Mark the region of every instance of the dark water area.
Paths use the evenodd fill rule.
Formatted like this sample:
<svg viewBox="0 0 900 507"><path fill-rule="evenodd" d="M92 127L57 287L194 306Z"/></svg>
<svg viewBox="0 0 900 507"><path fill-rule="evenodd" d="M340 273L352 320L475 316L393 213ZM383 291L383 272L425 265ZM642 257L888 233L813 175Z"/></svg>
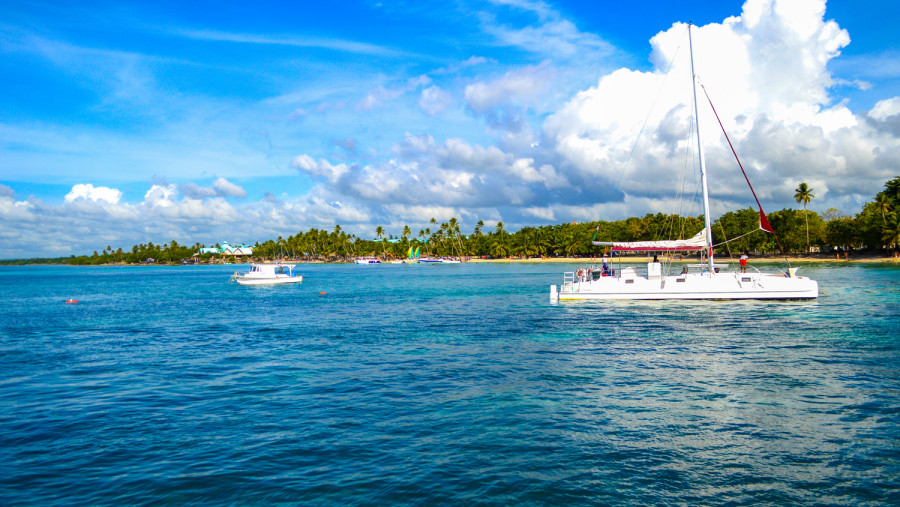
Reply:
<svg viewBox="0 0 900 507"><path fill-rule="evenodd" d="M808 302L549 302L549 284L559 284L568 266L541 264L463 264L459 265L298 265L303 283L276 287L244 287L228 282L234 266L144 267L0 267L0 453L0 505L242 504L383 505L591 505L620 504L743 505L770 504L896 505L900 490L900 269L894 265L802 264L800 273L818 280L822 297Z"/></svg>

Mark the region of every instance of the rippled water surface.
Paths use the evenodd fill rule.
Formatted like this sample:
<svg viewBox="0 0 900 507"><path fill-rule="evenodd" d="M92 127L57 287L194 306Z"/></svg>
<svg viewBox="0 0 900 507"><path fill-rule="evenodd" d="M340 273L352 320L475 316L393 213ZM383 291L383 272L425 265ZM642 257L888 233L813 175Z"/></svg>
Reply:
<svg viewBox="0 0 900 507"><path fill-rule="evenodd" d="M822 295L816 302L591 302L550 304L548 286L573 266L520 264L467 264L459 265L299 265L303 283L278 287L243 287L227 282L234 267L0 267L0 498L0 504L69 505L197 503L361 505L504 504L706 504L813 503L847 505L896 503L900 490L900 265L805 265L800 272L819 280Z"/></svg>

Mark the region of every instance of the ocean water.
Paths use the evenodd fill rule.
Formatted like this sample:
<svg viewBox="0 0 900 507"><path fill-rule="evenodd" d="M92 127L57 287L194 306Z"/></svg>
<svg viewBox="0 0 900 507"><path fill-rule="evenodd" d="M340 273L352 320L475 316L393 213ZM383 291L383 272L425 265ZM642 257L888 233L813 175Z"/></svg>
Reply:
<svg viewBox="0 0 900 507"><path fill-rule="evenodd" d="M882 505L900 502L900 265L803 264L801 273L819 280L821 297L812 302L549 302L549 287L575 266L524 264L465 264L457 265L298 265L303 283L277 287L244 287L228 282L234 266L138 267L0 267L0 505L292 504L325 505L750 505L765 504Z"/></svg>

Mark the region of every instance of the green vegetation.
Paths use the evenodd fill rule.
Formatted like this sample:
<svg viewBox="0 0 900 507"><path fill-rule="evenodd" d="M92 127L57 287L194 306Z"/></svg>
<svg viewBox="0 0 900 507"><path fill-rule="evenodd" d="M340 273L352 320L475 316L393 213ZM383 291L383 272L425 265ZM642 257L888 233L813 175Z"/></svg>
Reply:
<svg viewBox="0 0 900 507"><path fill-rule="evenodd" d="M422 229L415 238L406 226L399 238L386 234L382 225L375 229L376 240L367 240L343 233L338 226L331 232L315 229L289 237L281 241L267 241L254 247L254 256L261 258L285 258L331 261L345 261L358 256L374 256L405 258L410 247L419 249L420 256L506 257L510 255L526 257L588 255L600 252L591 242L596 231L598 240L627 239L640 240L656 238L663 231L670 231L676 226L693 234L702 227L702 219L659 214L616 222L597 222L536 227L526 227L513 234L506 232L501 221L495 230L485 233L483 222L479 222L470 236L463 235L455 217L439 225L434 218L430 223L436 226Z"/></svg>
<svg viewBox="0 0 900 507"><path fill-rule="evenodd" d="M286 259L337 262L348 261L358 256L376 256L388 258L405 258L410 247L419 249L421 256L518 257L592 256L601 254L601 247L593 246L592 241L642 241L691 237L703 228L703 217L682 217L677 215L649 214L640 219L635 217L612 222L601 221L523 228L514 233L507 232L499 221L494 230L484 233L484 221L479 221L470 235L463 235L455 217L439 225L434 217L416 234L406 225L396 237L380 225L374 229L375 240L364 239L346 233L337 224L331 232L315 229L255 244L253 259ZM796 190L795 199L804 205L804 210L783 209L769 214L769 220L787 253L809 252L813 248L823 252L834 250L880 252L897 248L900 241L900 175L885 184L885 189L852 218L833 208L821 214L806 211L806 205L814 196L806 184L802 182ZM780 254L780 249L774 237L759 229L759 211L749 208L726 213L713 223L714 243L718 245L716 252L719 256L747 251L759 254ZM174 241L166 245L143 244L133 246L129 252L109 247L90 256L0 261L3 264L50 263L85 265L115 263L179 263L191 261L202 245L182 246ZM196 259L201 262L221 262L229 258L205 253Z"/></svg>
<svg viewBox="0 0 900 507"><path fill-rule="evenodd" d="M116 263L136 264L147 263L163 263L167 264L180 263L191 258L203 246L198 243L192 246L181 246L174 240L167 244L158 245L151 243L135 245L128 251L124 251L120 248L114 250L110 245L100 252L94 251L91 256L75 256L55 258L47 258L5 261L0 261L0 264L55 264L92 265ZM203 259L208 260L214 256L211 254L204 254Z"/></svg>

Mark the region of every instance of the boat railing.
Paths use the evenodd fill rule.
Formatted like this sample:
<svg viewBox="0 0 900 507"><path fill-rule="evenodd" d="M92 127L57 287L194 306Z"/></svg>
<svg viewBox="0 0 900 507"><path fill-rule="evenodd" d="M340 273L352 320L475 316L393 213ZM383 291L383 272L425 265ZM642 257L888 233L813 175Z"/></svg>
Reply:
<svg viewBox="0 0 900 507"><path fill-rule="evenodd" d="M638 263L634 265L620 265L614 270L611 265L605 272L601 266L593 265L578 272L564 272L564 283L569 282L598 280L602 277L626 278L651 277L650 263ZM667 263L660 263L660 269L651 274L656 277L682 275L689 273L704 273L708 271L708 264L702 263L677 264ZM729 264L716 263L713 267L718 272L725 272L735 268Z"/></svg>
<svg viewBox="0 0 900 507"><path fill-rule="evenodd" d="M692 263L683 265L683 270L687 270L688 272L699 273L703 274L709 272L709 265L705 263ZM729 264L715 263L712 268L718 273L723 273L734 270L736 272L733 265ZM686 274L683 271L682 274Z"/></svg>
<svg viewBox="0 0 900 507"><path fill-rule="evenodd" d="M798 268L794 267L789 267L784 270L778 269L777 274L772 272L766 272L762 271L755 266L749 265L746 267L748 273L751 269L761 276L774 276L782 275L789 278L793 278L798 277L797 272ZM741 274L745 274L745 272L740 272L736 271L736 273Z"/></svg>
<svg viewBox="0 0 900 507"><path fill-rule="evenodd" d="M563 277L564 278L563 283L563 289L564 291L567 287L570 292L571 291L575 281L576 277L576 272L564 272Z"/></svg>
<svg viewBox="0 0 900 507"><path fill-rule="evenodd" d="M594 265L575 271L564 272L563 287L573 286L575 282L586 282L599 280L604 277L625 278L633 278L650 277L649 263L638 263L634 265L621 265L614 269L610 266L605 272L601 266ZM705 263L687 263L681 264L661 263L661 271L652 275L657 277L682 275L690 273L697 274L708 273L709 265ZM733 271L739 273L734 264L714 263L713 268L720 273ZM747 266L762 274L755 266Z"/></svg>

